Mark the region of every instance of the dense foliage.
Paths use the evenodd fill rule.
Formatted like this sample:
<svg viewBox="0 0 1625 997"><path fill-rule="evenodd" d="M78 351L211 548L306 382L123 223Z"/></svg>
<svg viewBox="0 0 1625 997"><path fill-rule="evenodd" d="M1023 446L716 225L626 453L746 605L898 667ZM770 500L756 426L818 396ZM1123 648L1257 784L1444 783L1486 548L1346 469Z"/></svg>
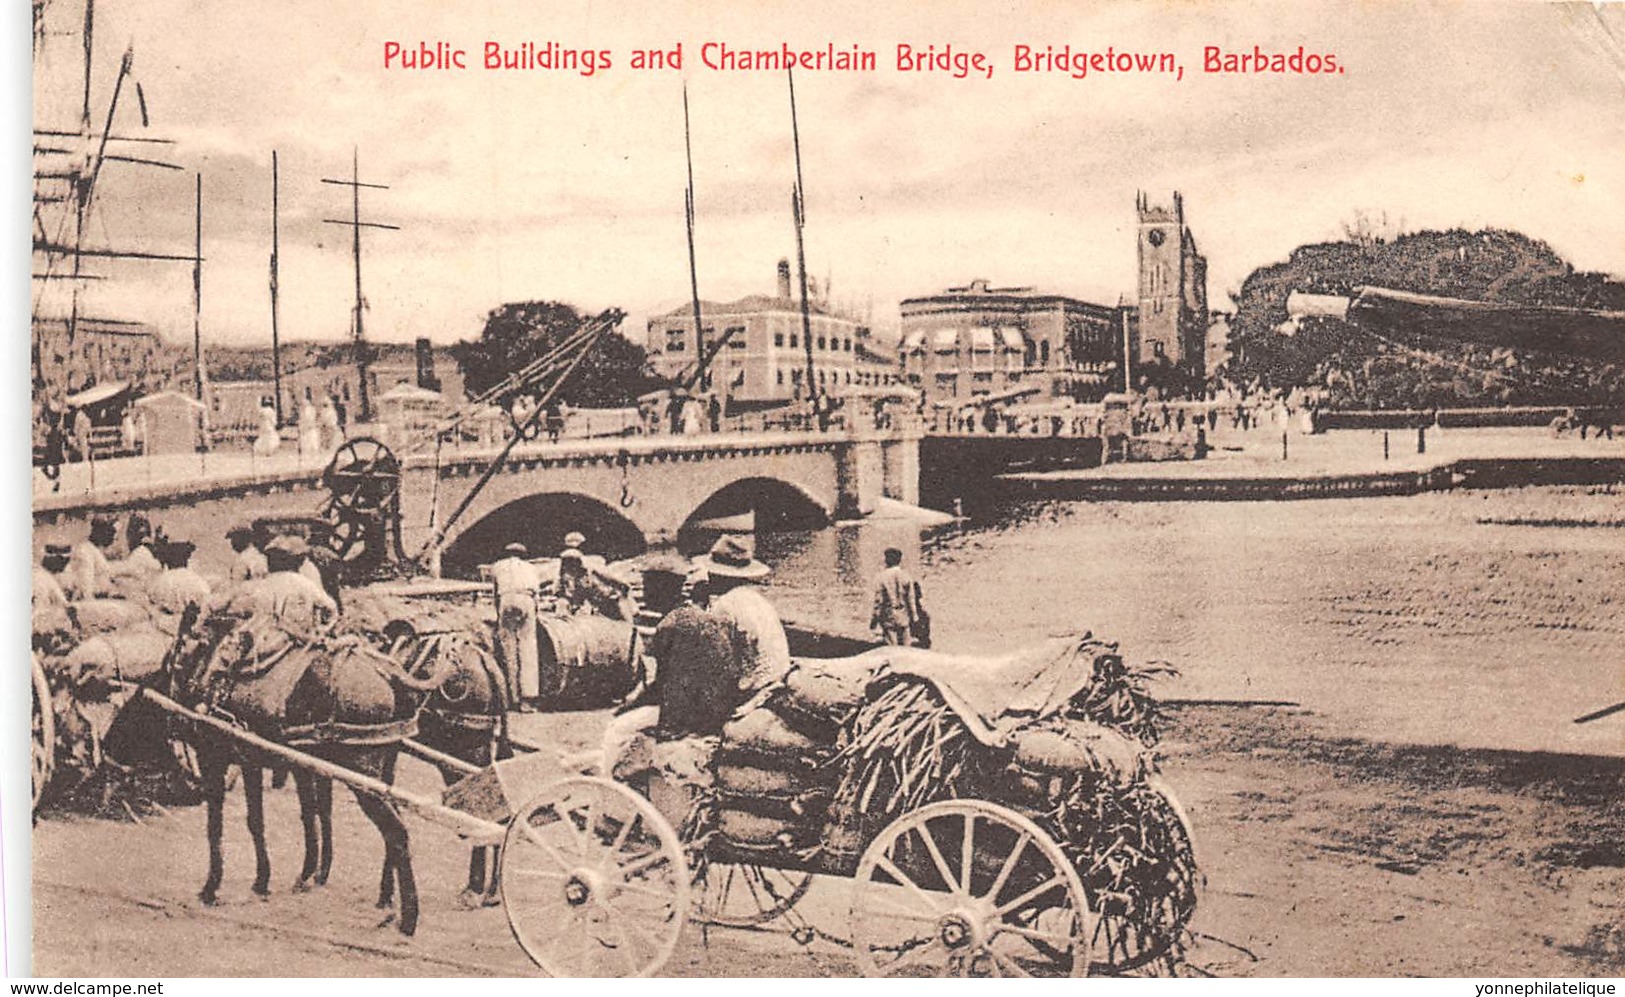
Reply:
<svg viewBox="0 0 1625 997"><path fill-rule="evenodd" d="M1227 374L1236 383L1288 389L1299 386L1325 388L1330 405L1339 408L1412 408L1515 404L1616 404L1625 398L1625 372L1616 366L1565 358L1536 349L1512 350L1419 336L1395 342L1332 319L1305 320L1292 335L1283 335L1287 297L1292 291L1349 296L1362 285L1497 303L1625 310L1625 285L1601 274L1578 272L1546 244L1513 231L1420 231L1391 239L1363 237L1300 247L1286 261L1253 271L1238 294Z"/></svg>
<svg viewBox="0 0 1625 997"><path fill-rule="evenodd" d="M467 394L474 398L568 338L582 327L585 318L569 305L557 302L532 301L505 304L491 311L478 340L459 342L451 350L463 375ZM568 380L557 398L574 407L618 407L634 404L638 396L662 384L649 370L644 349L614 331L601 336ZM499 398L498 403L506 406L512 398Z"/></svg>

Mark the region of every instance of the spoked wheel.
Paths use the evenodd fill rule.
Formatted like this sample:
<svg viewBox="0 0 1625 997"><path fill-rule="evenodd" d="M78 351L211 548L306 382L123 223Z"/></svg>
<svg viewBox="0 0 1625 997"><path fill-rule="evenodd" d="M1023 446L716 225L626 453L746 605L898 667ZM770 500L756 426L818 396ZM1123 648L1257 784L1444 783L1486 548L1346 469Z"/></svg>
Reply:
<svg viewBox="0 0 1625 997"><path fill-rule="evenodd" d="M872 976L1084 976L1090 968L1090 942L1095 920L1077 873L1053 839L1028 819L1001 806L977 800L954 800L931 804L894 821L866 848L856 872L851 913L854 952L863 973Z"/></svg>
<svg viewBox="0 0 1625 997"><path fill-rule="evenodd" d="M1122 890L1110 890L1119 897L1102 899L1092 947L1097 972L1120 974L1147 967L1170 956L1196 910L1200 880L1190 823L1181 805L1161 779L1152 778L1135 798L1138 802L1137 840L1123 840L1140 866L1149 865L1134 876L1141 883L1132 900L1137 908L1131 912L1125 909Z"/></svg>
<svg viewBox="0 0 1625 997"><path fill-rule="evenodd" d="M402 471L399 459L381 442L368 436L347 440L336 452L323 473L323 483L330 494L322 512L328 526L327 543L340 560L353 561L370 548L382 553L383 537L380 533L385 523L394 520L398 513Z"/></svg>
<svg viewBox="0 0 1625 997"><path fill-rule="evenodd" d="M56 740L54 711L51 693L45 672L36 653L32 659L32 674L33 696L31 742L32 805L37 810L54 773Z"/></svg>
<svg viewBox="0 0 1625 997"><path fill-rule="evenodd" d="M503 904L516 940L539 967L554 977L650 976L662 967L674 949L689 908L689 877L681 842L669 823L643 797L613 782L593 777L573 777L554 782L514 816L504 841L500 881Z"/></svg>
<svg viewBox="0 0 1625 997"><path fill-rule="evenodd" d="M812 874L748 865L710 863L694 882L694 919L704 923L722 927L743 928L765 924L782 916L804 897L812 882Z"/></svg>

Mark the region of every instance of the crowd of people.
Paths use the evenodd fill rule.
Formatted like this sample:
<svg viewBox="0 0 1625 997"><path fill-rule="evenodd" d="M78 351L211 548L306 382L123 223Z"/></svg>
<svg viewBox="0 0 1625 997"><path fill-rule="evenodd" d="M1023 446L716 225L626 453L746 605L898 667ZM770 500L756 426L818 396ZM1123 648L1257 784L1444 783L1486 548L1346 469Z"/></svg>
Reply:
<svg viewBox="0 0 1625 997"><path fill-rule="evenodd" d="M97 600L121 600L148 616L159 630L173 637L183 614L193 605L200 611L263 612L291 627L309 629L327 626L338 614L341 595L334 556L324 548L311 546L299 536L266 537L247 526L237 526L226 534L236 555L226 577L212 579L191 567L196 545L155 528L143 513L130 513L121 532L113 518L97 517L90 522L87 536L75 544L46 544L40 566L34 570L32 588L34 645L40 651L60 653L83 636L73 608Z"/></svg>

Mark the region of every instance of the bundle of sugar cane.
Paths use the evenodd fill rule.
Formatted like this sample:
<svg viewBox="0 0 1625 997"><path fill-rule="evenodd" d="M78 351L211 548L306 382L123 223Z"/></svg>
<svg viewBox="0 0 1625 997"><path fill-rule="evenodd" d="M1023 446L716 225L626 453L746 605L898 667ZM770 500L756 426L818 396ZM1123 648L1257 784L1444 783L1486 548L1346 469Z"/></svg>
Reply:
<svg viewBox="0 0 1625 997"><path fill-rule="evenodd" d="M977 764L986 753L970 734L961 720L928 682L902 681L888 687L859 709L848 726L843 746L831 763L843 771L831 810L861 814L867 817L895 817L932 801L961 795L961 781L981 768Z"/></svg>
<svg viewBox="0 0 1625 997"><path fill-rule="evenodd" d="M1091 682L1074 697L1068 712L1118 731L1149 747L1155 745L1160 738L1158 703L1148 689L1149 683L1159 678L1176 676L1179 672L1166 662L1151 662L1137 665L1126 662L1114 645L1102 645L1103 653L1096 655Z"/></svg>
<svg viewBox="0 0 1625 997"><path fill-rule="evenodd" d="M1051 812L1038 815L1038 823L1053 836L1073 862L1101 920L1097 928L1096 957L1121 968L1132 968L1149 952L1172 968L1181 959L1202 879L1187 828L1171 801L1154 782L1138 780L1126 786L1084 772L1066 780Z"/></svg>

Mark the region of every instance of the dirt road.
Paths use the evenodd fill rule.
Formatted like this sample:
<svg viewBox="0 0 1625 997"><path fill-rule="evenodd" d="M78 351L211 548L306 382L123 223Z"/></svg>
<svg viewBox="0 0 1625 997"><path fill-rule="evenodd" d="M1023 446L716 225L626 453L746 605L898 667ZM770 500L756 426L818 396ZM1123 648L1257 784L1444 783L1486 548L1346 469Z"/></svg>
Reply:
<svg viewBox="0 0 1625 997"><path fill-rule="evenodd" d="M1314 717L1297 711L1192 707L1173 711L1165 748L1167 777L1190 810L1208 883L1195 923L1189 971L1226 976L1615 975L1625 972L1625 765L1615 760L1436 748L1399 748L1325 736ZM275 894L262 901L247 890L252 873L240 793L227 801L227 878L221 907L207 908L194 899L206 862L201 806L118 820L54 814L40 821L35 838L35 968L41 975L526 975L534 972L497 909L466 911L456 905L467 855L452 833L414 821L413 854L424 903L418 937L404 941L372 907L381 857L379 838L347 799L335 806L338 859L332 883L314 894L288 893L301 851L292 789L268 794ZM666 971L670 976L850 975L855 967L840 947L820 939L805 947L780 930L749 932L689 927ZM800 908L823 932L843 933L846 883L821 880ZM566 743L589 744L604 717L582 714L560 718L552 732ZM437 778L414 762L403 762L402 781L429 791Z"/></svg>

